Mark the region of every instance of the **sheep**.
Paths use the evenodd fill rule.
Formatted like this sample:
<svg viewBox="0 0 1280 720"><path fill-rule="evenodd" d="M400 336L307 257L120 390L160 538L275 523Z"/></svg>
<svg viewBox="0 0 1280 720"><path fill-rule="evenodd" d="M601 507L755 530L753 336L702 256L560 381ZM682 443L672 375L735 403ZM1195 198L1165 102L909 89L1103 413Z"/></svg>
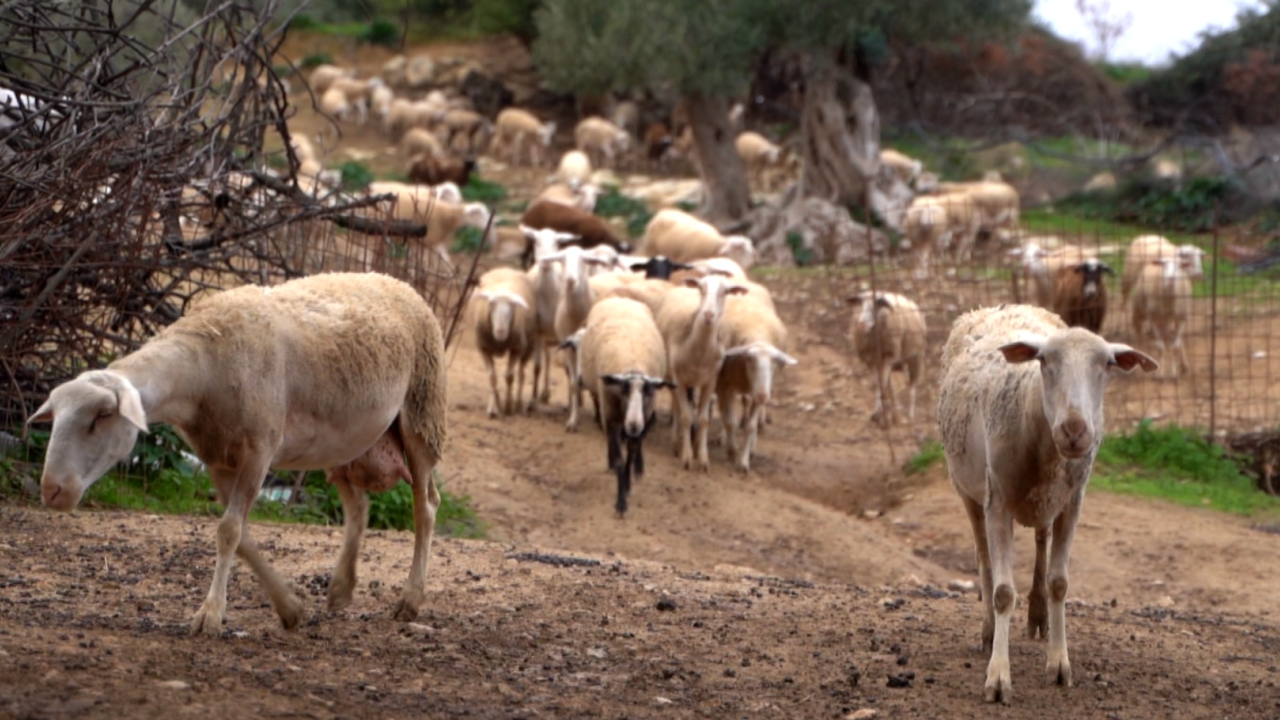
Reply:
<svg viewBox="0 0 1280 720"><path fill-rule="evenodd" d="M589 283L588 266L606 264L603 260L586 254L582 248L575 246L568 246L556 253L542 257L537 261L541 267L557 262L562 263L561 282L561 291L555 312L554 325L556 338L562 341L577 331L583 324L594 302ZM566 375L569 382L569 399L570 417L565 429L575 432L577 423L576 400L578 395L575 362L571 357L566 364Z"/></svg>
<svg viewBox="0 0 1280 720"><path fill-rule="evenodd" d="M494 361L495 356L507 355L505 403L502 412L508 415L513 414L524 393L525 372L528 361L537 352L535 297L534 283L524 272L509 268L494 268L480 277L477 291L472 295L473 313L473 327L477 344L489 374L491 392L487 415L492 418L499 414L499 396L497 374ZM519 379L513 402L512 387L517 363ZM530 412L534 398L530 396L529 402L521 407L524 413Z"/></svg>
<svg viewBox="0 0 1280 720"><path fill-rule="evenodd" d="M631 248L630 243L621 240L603 219L589 212L553 201L542 200L532 203L521 217L521 224L534 228L550 228L575 235L577 238L574 242L585 248L606 244L621 252L629 252Z"/></svg>
<svg viewBox="0 0 1280 720"><path fill-rule="evenodd" d="M1039 243L1032 241L1020 248L1013 249L1009 253L1021 256L1021 271L1032 287L1035 304L1045 308L1052 308L1055 289L1054 281L1062 268L1075 266L1090 261L1097 261L1097 257L1092 250L1076 245L1064 245L1048 251Z"/></svg>
<svg viewBox="0 0 1280 720"><path fill-rule="evenodd" d="M969 198L973 203L980 217L981 230L992 234L1000 230L1016 228L1019 222L1020 198L1015 188L1005 182L982 181L965 183L940 183L938 187L939 194L945 197L959 194Z"/></svg>
<svg viewBox="0 0 1280 720"><path fill-rule="evenodd" d="M631 136L636 136L639 129L639 117L640 113L638 104L630 100L626 100L616 103L609 119L613 124L627 132Z"/></svg>
<svg viewBox="0 0 1280 720"><path fill-rule="evenodd" d="M615 158L627 152L630 146L631 137L627 132L611 122L599 116L591 116L579 122L574 131L575 147L589 156L596 167L611 167Z"/></svg>
<svg viewBox="0 0 1280 720"><path fill-rule="evenodd" d="M569 150L562 155L555 174L555 179L576 188L589 182L593 171L593 166L587 154L579 150Z"/></svg>
<svg viewBox="0 0 1280 720"><path fill-rule="evenodd" d="M530 166L539 164L543 148L549 147L557 125L554 121L543 123L532 113L518 108L505 108L496 116L496 128L495 141L510 145L511 161L516 163L524 146L528 142Z"/></svg>
<svg viewBox="0 0 1280 720"><path fill-rule="evenodd" d="M318 96L322 96L337 80L344 78L353 78L356 71L344 69L328 64L322 64L313 69L309 77L309 82L312 92Z"/></svg>
<svg viewBox="0 0 1280 720"><path fill-rule="evenodd" d="M756 257L755 247L750 238L740 235L724 236L711 225L689 214L675 208L666 208L655 214L646 228L641 251L650 256L663 255L676 262L686 262L718 256L731 258L746 270L754 265Z"/></svg>
<svg viewBox="0 0 1280 720"><path fill-rule="evenodd" d="M651 257L638 259L627 264L632 271L638 272L643 271L646 278L665 280L669 279L674 271L694 269L694 265L675 262L661 255Z"/></svg>
<svg viewBox="0 0 1280 720"><path fill-rule="evenodd" d="M394 91L379 79L375 78L370 80L371 88L369 102L370 109L378 119L380 128L384 134L388 134L390 130L390 112L395 99ZM374 80L380 80L375 85Z"/></svg>
<svg viewBox="0 0 1280 720"><path fill-rule="evenodd" d="M1121 279L1122 304L1127 303L1139 276L1145 271L1148 261L1171 257L1178 257L1185 275L1191 280L1203 278L1203 268L1202 259L1205 254L1203 250L1192 244L1175 245L1164 237L1156 235L1144 235L1133 239L1126 250L1124 268Z"/></svg>
<svg viewBox="0 0 1280 720"><path fill-rule="evenodd" d="M385 130L394 138L399 138L409 129L415 127L430 129L437 123L443 120L444 116L448 109L444 101L434 102L429 98L415 102L402 98L396 98L391 102L387 117Z"/></svg>
<svg viewBox="0 0 1280 720"><path fill-rule="evenodd" d="M344 92L336 87L331 87L320 96L320 112L341 122L349 121L349 116L352 108Z"/></svg>
<svg viewBox="0 0 1280 720"><path fill-rule="evenodd" d="M666 343L668 356L668 379L677 385L673 400L675 419L675 450L687 471L695 462L695 449L691 443L691 432L696 423L696 460L702 472L710 471L707 443L710 406L717 376L723 361L724 348L718 336L727 296L747 294L746 288L719 275L712 274L701 278L685 280L685 287L677 287L668 292L657 315L658 326ZM690 407L690 391L696 394L697 407Z"/></svg>
<svg viewBox="0 0 1280 720"><path fill-rule="evenodd" d="M1136 337L1141 338L1148 334L1153 335L1163 365L1168 352L1176 352L1176 362L1167 365L1167 372L1175 378L1180 371L1189 375L1192 371L1182 339L1190 317L1192 284L1182 258L1176 256L1147 260L1133 287L1131 299L1131 326Z"/></svg>
<svg viewBox="0 0 1280 720"><path fill-rule="evenodd" d="M401 137L399 145L403 157L414 158L418 156L427 155L439 159L443 159L447 157L443 147L437 136L428 130L420 127L411 127Z"/></svg>
<svg viewBox="0 0 1280 720"><path fill-rule="evenodd" d="M903 220L903 230L918 258L918 264L914 276L918 279L928 278L929 271L932 254L945 246L948 229L948 216L945 206L937 203L925 201L919 196L908 207Z"/></svg>
<svg viewBox="0 0 1280 720"><path fill-rule="evenodd" d="M408 166L407 175L410 181L416 183L433 185L450 182L463 186L468 184L476 167L476 161L471 158L462 159L450 158L440 158L427 154L412 158Z"/></svg>
<svg viewBox="0 0 1280 720"><path fill-rule="evenodd" d="M415 546L409 578L394 614L399 621L413 620L426 599L426 569L440 496L431 478L446 440L446 370L441 330L428 304L407 284L383 275L335 273L301 278L271 288L244 286L208 297L133 353L58 386L26 422L53 422L41 484L42 501L53 510L71 511L90 484L132 451L137 434L153 423L171 424L208 468L225 512L217 531L217 563L208 595L189 627L193 634L220 635L226 604L226 585L235 554L253 569L286 630L296 628L304 617L304 604L258 552L244 524L269 468L288 470L327 469L329 481L338 488L344 511L344 540L327 598L330 610L349 605L356 582L356 563L368 509L366 491L385 491L404 478L414 487Z"/></svg>
<svg viewBox="0 0 1280 720"><path fill-rule="evenodd" d="M908 377L908 420L914 421L915 415L916 388L922 373L925 350L925 320L917 304L898 293L865 291L849 297L847 301L858 308L853 327L854 346L859 358L877 377L877 405L871 416L872 421L885 426L893 424L899 417L893 394L891 371L895 369L906 370Z"/></svg>
<svg viewBox="0 0 1280 720"><path fill-rule="evenodd" d="M782 149L759 133L749 131L738 134L735 140L735 149L749 172L753 174L762 181L765 172L768 168L777 164L781 158Z"/></svg>
<svg viewBox="0 0 1280 720"><path fill-rule="evenodd" d="M1051 308L1071 327L1083 327L1095 333L1100 333L1107 309L1107 292L1103 277L1103 273L1115 275L1113 269L1106 263L1095 258L1089 258L1082 261L1064 265L1058 269L1055 277Z"/></svg>
<svg viewBox="0 0 1280 720"><path fill-rule="evenodd" d="M382 85L381 78L375 78L364 80L360 80L352 78L338 78L331 84L330 89L336 89L342 92L348 102L356 111L358 115L358 124L363 125L367 118L370 98L374 88Z"/></svg>
<svg viewBox="0 0 1280 720"><path fill-rule="evenodd" d="M560 297L561 283L561 270L558 263L543 264L539 261L558 252L561 246L576 239L574 235L550 229L536 229L521 224L520 229L528 244L528 248L535 261L526 273L534 283L536 301L535 327L538 344L534 370L533 395L536 400L548 403L550 395L550 347L561 341L555 333L555 319ZM543 380L539 390L539 378Z"/></svg>
<svg viewBox="0 0 1280 720"><path fill-rule="evenodd" d="M1011 702L1011 685L1008 649L1010 622L1016 598L1013 576L1013 521L1036 528L1037 559L1044 557L1045 542L1052 531L1052 553L1047 565L1037 561L1029 602L1029 634L1048 636L1045 679L1069 687L1073 681L1066 643L1064 602L1067 593L1069 553L1091 467L1104 433L1103 395L1113 368L1128 373L1138 366L1148 373L1159 367L1152 358L1128 346L1109 342L1083 328L1069 328L1052 311L1028 305L1003 305L970 311L955 321L941 356L943 377L937 408L938 424L952 484L964 505L972 525L985 614L982 633L984 647L991 651L984 688L985 701Z"/></svg>
<svg viewBox="0 0 1280 720"><path fill-rule="evenodd" d="M882 165L886 166L903 182L910 186L919 176L923 170L923 163L891 148L882 148L879 153L879 158Z"/></svg>
<svg viewBox="0 0 1280 720"><path fill-rule="evenodd" d="M548 186L535 198L535 202L544 201L553 202L577 208L589 213L593 210L600 193L599 187L590 183L578 185L576 188L569 184L558 182Z"/></svg>
<svg viewBox="0 0 1280 720"><path fill-rule="evenodd" d="M915 207L918 218L910 222L921 224L915 230L923 245L921 252L943 251L949 249L955 262L967 262L971 260L972 252L982 221L981 213L971 198L964 194L933 196L919 196L913 199L908 211ZM940 232L931 225L926 226L924 222L934 223L940 218L937 212L923 210L927 207L936 207L945 212L945 224ZM929 248L927 244L931 239L937 244L935 248ZM928 258L922 257L921 261L927 267Z"/></svg>
<svg viewBox="0 0 1280 720"><path fill-rule="evenodd" d="M773 310L772 305L749 293L727 300L720 328L722 342L725 347L723 364L717 376L715 388L725 433L725 445L731 462L744 474L750 471L750 460L765 410L772 394L774 364L795 365L798 361L786 353L787 337L786 328ZM736 400L741 397L745 400L747 409L741 423L746 435L740 446L737 440L739 425Z"/></svg>
<svg viewBox="0 0 1280 720"><path fill-rule="evenodd" d="M490 224L492 213L484 204L478 202L461 204L448 201L436 196L441 192L430 187L419 185L410 185L389 181L377 181L369 185L369 194L393 194L395 197L391 207L392 218L427 224L427 236L421 241L423 247L433 252L451 269L452 263L448 248L457 230L464 225L483 230ZM378 243L375 247L376 262L381 262L386 252L386 243Z"/></svg>
<svg viewBox="0 0 1280 720"><path fill-rule="evenodd" d="M643 439L654 419L653 396L658 389L673 387L667 378L667 360L663 339L648 308L638 302L622 298L609 298L596 304L590 312L579 344L580 374L581 382L593 397L607 438L609 469L617 473L617 492L615 509L619 518L625 515L632 476L640 477L644 474Z"/></svg>
<svg viewBox="0 0 1280 720"><path fill-rule="evenodd" d="M455 139L461 138L465 140L465 152L474 153L483 147L491 130L492 124L482 115L472 110L457 108L446 109L441 119L447 131L447 138L446 145L451 148L455 147Z"/></svg>

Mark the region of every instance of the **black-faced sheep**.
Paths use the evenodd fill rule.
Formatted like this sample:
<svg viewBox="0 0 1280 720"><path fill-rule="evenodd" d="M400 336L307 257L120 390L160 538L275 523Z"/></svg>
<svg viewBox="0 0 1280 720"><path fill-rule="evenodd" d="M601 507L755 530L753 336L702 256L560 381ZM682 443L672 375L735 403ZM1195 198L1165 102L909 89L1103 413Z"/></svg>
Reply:
<svg viewBox="0 0 1280 720"><path fill-rule="evenodd" d="M1085 328L1096 333L1100 333L1107 309L1107 291L1103 275L1115 273L1104 261L1093 258L1059 267L1053 281L1054 288L1051 309L1061 316L1068 326Z"/></svg>

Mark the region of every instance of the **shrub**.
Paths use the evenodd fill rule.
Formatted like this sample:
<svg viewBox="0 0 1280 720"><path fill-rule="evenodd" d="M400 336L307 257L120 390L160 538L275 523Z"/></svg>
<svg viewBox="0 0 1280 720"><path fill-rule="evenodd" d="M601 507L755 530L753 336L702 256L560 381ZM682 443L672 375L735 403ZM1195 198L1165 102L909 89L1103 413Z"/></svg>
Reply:
<svg viewBox="0 0 1280 720"><path fill-rule="evenodd" d="M492 205L505 199L508 194L506 188L499 184L481 179L473 176L465 186L461 188L463 199L468 202L481 202Z"/></svg>
<svg viewBox="0 0 1280 720"><path fill-rule="evenodd" d="M342 190L350 192L364 190L369 184L375 180L375 175L368 167L358 161L346 161L339 166L342 176Z"/></svg>
<svg viewBox="0 0 1280 720"><path fill-rule="evenodd" d="M597 200L594 211L598 215L602 217L627 217L627 229L631 237L638 237L643 234L653 215L643 202L620 193L616 186L606 186L603 193Z"/></svg>
<svg viewBox="0 0 1280 720"><path fill-rule="evenodd" d="M357 38L362 42L392 48L399 47L401 34L399 29L393 22L383 19L378 19L370 23L367 27Z"/></svg>
<svg viewBox="0 0 1280 720"><path fill-rule="evenodd" d="M333 64L334 60L330 54L326 52L307 54L298 65L304 69L312 69L321 65L329 64Z"/></svg>

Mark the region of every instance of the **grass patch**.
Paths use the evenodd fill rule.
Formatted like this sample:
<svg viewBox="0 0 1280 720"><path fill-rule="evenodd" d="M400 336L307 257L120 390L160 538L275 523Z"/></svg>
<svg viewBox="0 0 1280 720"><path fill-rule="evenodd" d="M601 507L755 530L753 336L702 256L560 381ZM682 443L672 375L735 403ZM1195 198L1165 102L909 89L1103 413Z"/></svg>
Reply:
<svg viewBox="0 0 1280 720"><path fill-rule="evenodd" d="M507 198L508 192L506 188L500 184L472 176L466 185L461 188L463 199L468 202L481 202L491 205L499 202Z"/></svg>
<svg viewBox="0 0 1280 720"><path fill-rule="evenodd" d="M342 163L338 168L342 178L341 185L343 190L347 192L357 192L365 190L376 178L373 172L364 164L353 160Z"/></svg>
<svg viewBox="0 0 1280 720"><path fill-rule="evenodd" d="M483 236L483 230L470 226L465 226L460 228L450 249L451 253L465 253L476 252L480 250L481 243Z"/></svg>
<svg viewBox="0 0 1280 720"><path fill-rule="evenodd" d="M627 229L630 236L634 238L642 236L653 215L642 201L623 194L619 190L616 186L610 185L605 187L603 193L597 200L594 213L602 217L625 217L627 221Z"/></svg>
<svg viewBox="0 0 1280 720"><path fill-rule="evenodd" d="M1184 506L1203 507L1238 515L1274 514L1280 517L1280 498L1272 497L1257 489L1255 482L1221 447L1210 442L1196 430L1177 426L1157 427L1145 420L1130 433L1106 437L1099 451L1091 484L1115 493L1163 499Z"/></svg>
<svg viewBox="0 0 1280 720"><path fill-rule="evenodd" d="M945 456L942 444L937 439L928 439L921 447L904 465L903 470L908 475L916 475L925 473L933 466L944 461Z"/></svg>

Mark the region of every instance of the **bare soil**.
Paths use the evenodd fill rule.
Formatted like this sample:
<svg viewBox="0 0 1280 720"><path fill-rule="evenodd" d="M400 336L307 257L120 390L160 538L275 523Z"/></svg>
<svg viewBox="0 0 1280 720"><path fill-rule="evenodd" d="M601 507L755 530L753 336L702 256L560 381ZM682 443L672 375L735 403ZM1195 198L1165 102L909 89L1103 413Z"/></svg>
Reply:
<svg viewBox="0 0 1280 720"><path fill-rule="evenodd" d="M576 435L563 431L565 378L557 371L551 403L527 417L485 418L488 381L470 338L463 338L450 357L451 441L441 472L449 490L469 495L489 530L489 541L437 539L429 576L430 605L414 625L395 622L389 615L408 570L413 541L408 533L369 532L355 602L344 612L327 613L323 596L341 535L339 528L263 525L252 528L265 554L308 600L308 619L298 631L284 632L252 575L240 566L230 581L227 630L218 641L185 635L213 574L215 520L84 510L60 516L29 505L0 506L0 718L356 717L764 717L839 718L870 707L883 718L988 717L995 712L980 700L986 660L978 644L982 610L974 594L947 590L952 580L976 580L969 526L941 466L911 477L899 469L932 429L933 380L921 391L916 422L885 431L868 422L874 384L849 353L847 314L838 301L852 280L826 271L767 276L801 364L781 374L774 408L749 477L733 473L716 447L710 474L685 472L672 457L669 430L660 425L647 441L648 474L634 487L627 519L616 519L602 433L588 421ZM1067 622L1076 686L1069 690L1041 685L1044 642L1025 639L1025 615L1014 620L1012 706L997 713L1007 718L1274 718L1280 716L1280 623L1272 613L1280 593L1280 535L1243 519L1099 492L1088 497L1074 548ZM930 317L930 342L941 343L951 313L980 301L961 282L919 289L942 311ZM1124 415L1163 382L1144 378L1112 389L1116 414ZM1017 577L1026 590L1032 536L1020 529ZM1235 335L1243 344L1276 334L1268 316ZM1257 393L1276 387L1251 375Z"/></svg>

